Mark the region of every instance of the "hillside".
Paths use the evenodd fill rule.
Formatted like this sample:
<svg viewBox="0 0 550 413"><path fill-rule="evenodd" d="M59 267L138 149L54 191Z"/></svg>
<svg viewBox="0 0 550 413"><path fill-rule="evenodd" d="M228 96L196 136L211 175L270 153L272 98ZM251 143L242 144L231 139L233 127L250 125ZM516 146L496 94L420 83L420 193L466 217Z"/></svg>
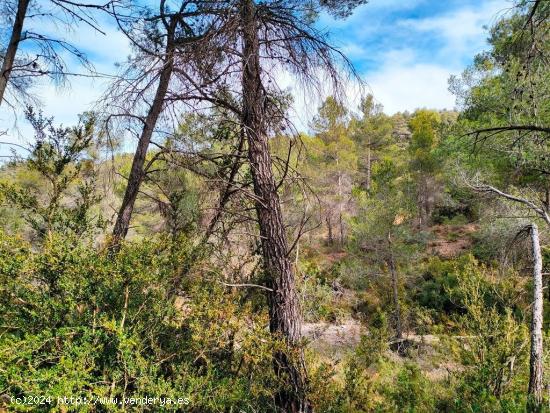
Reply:
<svg viewBox="0 0 550 413"><path fill-rule="evenodd" d="M98 2L8 0L0 9L0 151L0 242L0 412L382 413L550 412L550 236L550 69L550 1L511 1L505 13L493 14L498 2L404 2L255 0L138 2L117 0ZM388 110L366 87L369 75L379 87L382 72L388 75L386 87L404 99L415 93L414 110ZM441 90L442 60L463 71L447 79L456 107L429 105L448 90ZM73 100L49 106L41 101L40 92L63 86L81 92ZM62 112L101 91L101 96L68 126ZM99 50L106 40L124 59L107 61ZM361 22L368 10L381 18L378 28ZM3 114L8 107L22 122L10 127ZM451 11L469 21L459 28ZM490 14L491 27L482 27L480 17ZM388 107L406 105L385 95ZM475 41L486 46L483 50L465 44ZM297 88L303 86L306 100L298 98Z"/></svg>

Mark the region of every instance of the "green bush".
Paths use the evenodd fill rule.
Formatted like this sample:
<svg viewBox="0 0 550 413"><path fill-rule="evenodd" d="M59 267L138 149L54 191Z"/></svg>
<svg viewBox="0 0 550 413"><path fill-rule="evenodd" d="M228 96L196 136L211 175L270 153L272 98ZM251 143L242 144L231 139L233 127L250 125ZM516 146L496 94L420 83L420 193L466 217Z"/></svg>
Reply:
<svg viewBox="0 0 550 413"><path fill-rule="evenodd" d="M450 293L457 285L457 274L464 265L464 259L458 259L458 261L444 261L437 257L433 257L424 265L422 276L422 281L414 293L413 300L421 306L432 311L433 316L436 317L437 322L441 322L445 321L446 317L461 310L459 306L451 296Z"/></svg>
<svg viewBox="0 0 550 413"><path fill-rule="evenodd" d="M152 396L190 399L188 411L207 412L223 412L233 409L273 411L273 394L279 388L272 369L272 352L279 344L271 338L266 328L268 316L263 312L252 312L249 305L241 305L238 293L228 292L199 281L189 281L184 295L177 296L170 293L177 267L172 248L161 241L144 242L139 245L128 245L114 258L108 252L66 243L58 237L44 245L43 251L34 251L20 239L0 234L0 318L2 322L0 340L0 385L9 410L26 410L8 401L10 397L35 396L51 396L53 403L37 411L63 410L56 397L135 397ZM123 411L123 406L101 405L104 411ZM98 411L92 406L80 406L73 411Z"/></svg>
<svg viewBox="0 0 550 413"><path fill-rule="evenodd" d="M385 411L393 411L413 413L430 412L434 412L435 400L435 395L433 391L434 386L429 381L423 374L417 366L411 363L406 363L398 373L393 386L388 387L385 391L388 400L394 407L394 409L388 409Z"/></svg>
<svg viewBox="0 0 550 413"><path fill-rule="evenodd" d="M528 375L528 322L521 314L514 314L509 298L514 287L508 280L488 276L488 270L481 266L472 265L466 267L459 275L456 290L461 298L461 304L465 310L464 314L457 316L457 324L461 326L461 333L450 339L450 345L463 369L455 375L457 379L455 390L454 411L463 412L519 412L525 410L525 399Z"/></svg>

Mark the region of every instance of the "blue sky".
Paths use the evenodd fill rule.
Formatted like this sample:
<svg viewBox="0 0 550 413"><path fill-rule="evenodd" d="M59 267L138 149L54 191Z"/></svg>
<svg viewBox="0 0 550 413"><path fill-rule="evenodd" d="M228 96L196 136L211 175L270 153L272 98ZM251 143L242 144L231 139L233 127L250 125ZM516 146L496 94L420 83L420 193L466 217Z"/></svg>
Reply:
<svg viewBox="0 0 550 413"><path fill-rule="evenodd" d="M319 27L329 30L335 43L347 54L379 102L385 106L386 112L391 113L423 107L452 109L455 103L454 98L447 90L447 80L451 74L458 74L471 63L474 56L487 48L487 31L484 27L492 25L498 17L508 12L513 4L508 0L372 0L369 4L362 6L347 20L337 21L327 16L321 19Z"/></svg>
<svg viewBox="0 0 550 413"><path fill-rule="evenodd" d="M447 81L450 75L459 73L472 62L474 55L487 48L487 31L483 26L490 26L513 6L509 0L372 0L367 4L359 7L352 16L344 20L336 20L327 15L322 15L317 27L329 31L334 43L348 56L367 85L367 91L373 93L377 101L383 104L387 113L426 107L437 109L452 109L455 103L454 98L447 90ZM72 79L69 86L59 89L47 83L38 86L36 91L43 103L45 114L55 115L57 121L67 125L75 123L78 114L87 109L97 100L105 86L105 80ZM113 25L105 24L106 36L97 33L87 27L80 27L77 31L60 34L88 53L99 72L114 72L114 63L124 60L129 51L128 41ZM296 100L295 114L297 126L305 128L323 96L303 96ZM9 140L22 142L32 139L32 134L19 115L19 132L11 129ZM14 115L4 108L0 112L0 129L14 126ZM349 105L355 105L358 99L356 88L349 86ZM43 31L55 31L59 29L43 21L35 23ZM282 78L280 83L291 88L294 86L291 80ZM5 148L0 148L0 153L5 153Z"/></svg>

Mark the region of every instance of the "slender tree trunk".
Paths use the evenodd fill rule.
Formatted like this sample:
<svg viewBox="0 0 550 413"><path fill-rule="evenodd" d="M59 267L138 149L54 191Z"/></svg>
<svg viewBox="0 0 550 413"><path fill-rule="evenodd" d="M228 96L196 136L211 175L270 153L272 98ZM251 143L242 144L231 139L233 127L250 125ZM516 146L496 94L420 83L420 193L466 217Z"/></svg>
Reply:
<svg viewBox="0 0 550 413"><path fill-rule="evenodd" d="M13 65L18 47L21 40L22 31L28 7L30 0L19 0L16 14L9 43L4 56L2 67L0 73L0 107L4 99L5 92L13 67Z"/></svg>
<svg viewBox="0 0 550 413"><path fill-rule="evenodd" d="M542 259L540 246L538 229L536 224L532 224L531 229L531 237L533 257L533 273L534 293L532 311L531 336L530 365L530 375L528 391L529 398L528 407L528 411L535 412L541 411L543 400L543 338L542 334L543 318L543 298L542 275Z"/></svg>
<svg viewBox="0 0 550 413"><path fill-rule="evenodd" d="M257 22L255 16L255 4L253 0L241 0L241 10L243 45L243 75L242 79L243 101L243 123L248 143L248 154L255 193L257 200L255 205L260 229L263 265L273 290L269 295L270 332L281 336L290 348L291 353L279 350L274 355L274 365L277 376L284 380L286 388L276 396L276 403L282 412L311 412L311 407L306 395L307 379L303 354L299 346L301 335L301 318L298 299L295 288L295 281L291 263L287 255L288 247L280 204L272 168L272 161L269 149L265 113L266 97L261 78L260 53Z"/></svg>
<svg viewBox="0 0 550 413"><path fill-rule="evenodd" d="M388 260L388 266L390 271L393 295L394 313L396 333L396 339L402 339L402 333L401 314L399 301L398 280L398 276L395 264L393 253L393 245L391 237L391 232L388 232L387 241L388 239L388 251L389 255Z"/></svg>
<svg viewBox="0 0 550 413"><path fill-rule="evenodd" d="M345 238L344 234L344 230L343 215L342 211L340 211L339 215L339 219L340 237L340 246L343 247L344 245Z"/></svg>
<svg viewBox="0 0 550 413"><path fill-rule="evenodd" d="M419 214L419 224L422 229L425 225L425 213L423 195L423 190L422 185L419 185L419 187L417 195L417 202Z"/></svg>
<svg viewBox="0 0 550 413"><path fill-rule="evenodd" d="M332 221L330 213L326 216L325 220L327 225L328 235L328 243L329 245L333 245L334 239L333 234Z"/></svg>
<svg viewBox="0 0 550 413"><path fill-rule="evenodd" d="M300 240L298 239L296 243L295 263L295 271L297 271L299 260L299 256Z"/></svg>
<svg viewBox="0 0 550 413"><path fill-rule="evenodd" d="M435 202L434 189L435 185L435 181L431 177L427 177L425 184L425 201L426 201L425 205L426 211L425 209L426 219L426 225L430 224L431 216L432 216L433 208Z"/></svg>
<svg viewBox="0 0 550 413"><path fill-rule="evenodd" d="M343 217L343 205L342 201L343 197L342 182L342 173L338 171L338 194L337 192L338 198L338 210L339 214L338 217L339 223L338 221L340 236L340 246L343 246L344 242L344 238ZM337 157L336 161L337 167L339 164L339 160Z"/></svg>
<svg viewBox="0 0 550 413"><path fill-rule="evenodd" d="M111 247L114 250L118 250L121 242L127 235L134 206L140 187L145 175L144 166L148 149L154 129L162 111L164 101L168 88L173 69L173 63L174 47L171 34L170 33L166 48L166 60L161 72L156 92L152 103L147 114L134 156L122 204L118 213L116 222L113 229Z"/></svg>
<svg viewBox="0 0 550 413"><path fill-rule="evenodd" d="M424 174L420 178L419 188L418 195L418 205L420 217L420 224L422 228L427 228L430 216L429 196L428 191L429 192L427 178Z"/></svg>
<svg viewBox="0 0 550 413"><path fill-rule="evenodd" d="M366 174L365 189L370 192L371 184L371 167L372 159L370 143L370 138L367 147L367 157Z"/></svg>

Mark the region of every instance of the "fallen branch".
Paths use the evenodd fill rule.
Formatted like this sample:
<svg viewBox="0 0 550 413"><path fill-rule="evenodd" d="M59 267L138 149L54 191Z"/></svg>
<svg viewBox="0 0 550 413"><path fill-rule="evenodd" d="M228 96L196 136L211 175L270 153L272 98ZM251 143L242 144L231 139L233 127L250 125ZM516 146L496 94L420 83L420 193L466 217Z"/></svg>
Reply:
<svg viewBox="0 0 550 413"><path fill-rule="evenodd" d="M472 189L478 192L488 192L493 193L499 196L512 201L520 203L525 205L536 213L550 226L550 217L546 211L536 205L531 201L527 199L518 197L504 192L492 186L488 185L480 185L476 186L474 185L468 184Z"/></svg>
<svg viewBox="0 0 550 413"><path fill-rule="evenodd" d="M247 287L258 288L263 289L268 291L273 292L273 289L270 288L265 286L254 284L247 283L241 284L234 284L226 283L221 281L217 281L221 284L228 287Z"/></svg>

